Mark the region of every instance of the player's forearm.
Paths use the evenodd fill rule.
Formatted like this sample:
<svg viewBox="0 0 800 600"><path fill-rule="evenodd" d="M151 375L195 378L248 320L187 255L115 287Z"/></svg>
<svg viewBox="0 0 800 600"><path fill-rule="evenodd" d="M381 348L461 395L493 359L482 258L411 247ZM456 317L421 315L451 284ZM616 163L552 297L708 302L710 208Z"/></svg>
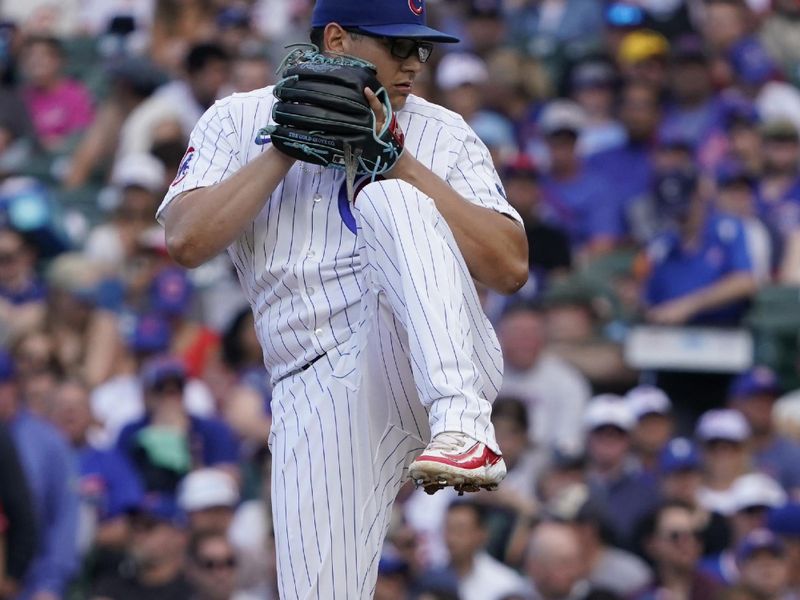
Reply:
<svg viewBox="0 0 800 600"><path fill-rule="evenodd" d="M524 230L519 224L507 217L490 209L476 205L466 200L442 179L414 158L406 153L390 175L411 184L433 200L452 231L467 265L473 277L494 291L505 294L511 294L523 286L528 278L528 246Z"/></svg>
<svg viewBox="0 0 800 600"><path fill-rule="evenodd" d="M168 251L175 261L187 268L197 267L220 253L237 239L245 227L252 222L293 165L295 160L284 155L273 147L269 147L265 152L229 178L215 185L190 191L179 196L169 205L164 218Z"/></svg>

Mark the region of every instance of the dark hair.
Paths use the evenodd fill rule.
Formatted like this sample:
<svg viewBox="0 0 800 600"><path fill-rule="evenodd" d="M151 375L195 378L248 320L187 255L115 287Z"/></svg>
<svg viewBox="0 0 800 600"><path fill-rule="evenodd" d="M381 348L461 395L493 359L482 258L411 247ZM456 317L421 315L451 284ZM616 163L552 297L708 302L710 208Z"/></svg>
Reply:
<svg viewBox="0 0 800 600"><path fill-rule="evenodd" d="M220 45L213 43L202 43L192 47L185 58L184 66L188 74L194 74L204 69L210 62L217 61L227 62L231 59L228 54Z"/></svg>
<svg viewBox="0 0 800 600"><path fill-rule="evenodd" d="M492 410L491 419L505 418L510 419L526 431L529 429L529 419L527 407L523 401L519 398L506 396L497 398L492 405Z"/></svg>
<svg viewBox="0 0 800 600"><path fill-rule="evenodd" d="M46 46L61 58L65 58L65 49L61 40L54 36L42 35L34 35L29 37L25 40L23 45L26 50L30 49L33 45L41 44Z"/></svg>
<svg viewBox="0 0 800 600"><path fill-rule="evenodd" d="M314 27L310 30L309 37L311 43L315 45L318 49L323 50L324 48L324 36L325 26L320 26L318 27ZM361 34L350 29L346 29L350 37L356 40Z"/></svg>
<svg viewBox="0 0 800 600"><path fill-rule="evenodd" d="M480 528L485 528L487 523L488 515L486 507L471 500L463 499L456 499L449 504L447 510L448 513L463 508L472 511Z"/></svg>
<svg viewBox="0 0 800 600"><path fill-rule="evenodd" d="M671 509L682 509L687 511L693 513L695 509L691 504L680 500L668 500L663 502L639 520L634 529L634 541L636 553L642 556L647 556L645 549L648 541L655 535L658 525L659 520L664 512Z"/></svg>

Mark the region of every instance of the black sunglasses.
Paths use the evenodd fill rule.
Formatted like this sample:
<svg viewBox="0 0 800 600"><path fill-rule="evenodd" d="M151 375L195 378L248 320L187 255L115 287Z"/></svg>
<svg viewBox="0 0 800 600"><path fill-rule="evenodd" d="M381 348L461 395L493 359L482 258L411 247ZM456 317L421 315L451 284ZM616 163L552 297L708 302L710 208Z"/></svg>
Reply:
<svg viewBox="0 0 800 600"><path fill-rule="evenodd" d="M393 38L378 36L356 29L347 29L347 31L375 39L381 42L388 47L392 56L403 60L407 59L415 53L420 63L426 63L430 58L433 52L434 43L405 38Z"/></svg>
<svg viewBox="0 0 800 600"><path fill-rule="evenodd" d="M236 557L230 556L222 559L216 559L204 557L198 557L197 562L200 567L205 570L234 569L237 565Z"/></svg>
<svg viewBox="0 0 800 600"><path fill-rule="evenodd" d="M699 530L671 530L661 534L664 538L675 544L684 539L689 539L702 540L704 534Z"/></svg>

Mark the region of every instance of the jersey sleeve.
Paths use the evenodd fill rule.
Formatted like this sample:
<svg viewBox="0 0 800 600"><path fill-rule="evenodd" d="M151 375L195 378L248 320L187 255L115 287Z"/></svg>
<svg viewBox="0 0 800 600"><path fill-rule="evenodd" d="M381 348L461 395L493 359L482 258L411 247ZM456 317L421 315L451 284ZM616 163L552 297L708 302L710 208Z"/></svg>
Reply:
<svg viewBox="0 0 800 600"><path fill-rule="evenodd" d="M238 136L228 109L230 102L224 100L217 102L205 112L192 131L187 150L182 159L177 172L156 214L157 219L163 223L164 211L173 199L183 192L198 188L210 186L222 181L237 171L241 166Z"/></svg>
<svg viewBox="0 0 800 600"><path fill-rule="evenodd" d="M469 127L465 125L463 130L466 137L458 150L458 155L447 176L447 182L460 194L469 201L506 215L517 221L522 227L523 223L517 211L509 204L501 181L494 167L492 159L488 149L485 145Z"/></svg>

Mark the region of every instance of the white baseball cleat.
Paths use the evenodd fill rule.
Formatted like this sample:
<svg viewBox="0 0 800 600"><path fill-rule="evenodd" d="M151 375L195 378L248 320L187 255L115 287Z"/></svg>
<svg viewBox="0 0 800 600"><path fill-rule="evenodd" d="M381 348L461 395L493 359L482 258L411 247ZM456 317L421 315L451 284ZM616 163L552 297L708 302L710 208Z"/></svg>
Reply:
<svg viewBox="0 0 800 600"><path fill-rule="evenodd" d="M429 495L445 487L452 486L461 495L465 492L476 492L481 489L494 490L506 475L506 467L502 456L494 452L484 444L461 432L443 432L436 435L421 454L409 467L410 476L417 486L422 486Z"/></svg>

